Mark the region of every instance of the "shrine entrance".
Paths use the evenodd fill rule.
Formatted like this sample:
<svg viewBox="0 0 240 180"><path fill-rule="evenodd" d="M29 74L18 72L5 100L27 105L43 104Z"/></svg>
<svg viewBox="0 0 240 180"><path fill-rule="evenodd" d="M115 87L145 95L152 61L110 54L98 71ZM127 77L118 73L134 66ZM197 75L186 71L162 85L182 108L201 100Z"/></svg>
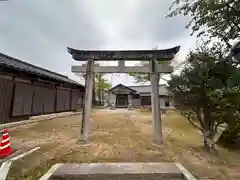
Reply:
<svg viewBox="0 0 240 180"><path fill-rule="evenodd" d="M160 110L159 93L159 73L173 73L173 68L169 64L179 50L181 46L177 46L169 49L159 50L120 50L80 50L69 48L67 48L73 59L77 61L86 61L86 65L78 66L72 66L72 72L77 74L82 73L86 73L85 92L85 101L83 110L83 114L81 132L81 139L85 141L89 141L90 121L92 105L92 101L93 83L94 73L149 73L150 75L152 89L151 94L152 120L153 140L159 144L163 144L162 127ZM124 106L127 104L130 110L132 107L132 99L129 99L129 95L123 94L118 96L118 97L115 101L111 102L112 108L110 109L115 109L116 105ZM104 66L94 65L94 61L118 61L118 66ZM128 66L125 66L125 61L148 61L149 63L142 66L136 66L132 67Z"/></svg>
<svg viewBox="0 0 240 180"><path fill-rule="evenodd" d="M127 108L128 106L128 95L124 94L117 94L116 97L116 107L123 108Z"/></svg>

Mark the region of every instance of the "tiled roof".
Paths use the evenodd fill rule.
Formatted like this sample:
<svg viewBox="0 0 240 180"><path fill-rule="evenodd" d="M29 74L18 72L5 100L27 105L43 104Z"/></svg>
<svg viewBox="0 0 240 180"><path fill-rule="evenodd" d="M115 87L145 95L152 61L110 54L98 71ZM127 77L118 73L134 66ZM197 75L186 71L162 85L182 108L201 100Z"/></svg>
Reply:
<svg viewBox="0 0 240 180"><path fill-rule="evenodd" d="M123 87L129 89L131 91L135 92L135 90L130 88L129 87L122 84L119 84L115 86L108 90L108 92L112 91L117 88L119 87Z"/></svg>
<svg viewBox="0 0 240 180"><path fill-rule="evenodd" d="M121 84L119 84L117 85L107 91L110 92L114 89L121 86L129 89L133 91L135 91L135 93L140 94L150 94L151 92L151 85L146 85L132 86L128 86ZM159 85L159 95L168 96L170 94L165 85Z"/></svg>
<svg viewBox="0 0 240 180"><path fill-rule="evenodd" d="M64 82L77 85L80 86L84 86L70 79L66 76L56 73L40 67L30 64L15 58L9 56L4 54L0 53L0 66L2 66L20 71L27 72L25 73L34 74L43 77L50 78L50 79Z"/></svg>
<svg viewBox="0 0 240 180"><path fill-rule="evenodd" d="M130 88L136 91L141 94L150 93L151 93L151 85L141 85L137 86L127 86ZM159 95L169 95L169 93L165 86L166 85L159 85Z"/></svg>

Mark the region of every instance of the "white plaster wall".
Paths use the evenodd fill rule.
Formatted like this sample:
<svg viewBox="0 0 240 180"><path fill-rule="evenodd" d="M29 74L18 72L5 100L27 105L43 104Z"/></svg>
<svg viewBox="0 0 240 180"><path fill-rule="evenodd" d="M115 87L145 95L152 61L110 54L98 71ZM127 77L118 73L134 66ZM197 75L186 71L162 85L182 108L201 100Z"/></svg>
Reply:
<svg viewBox="0 0 240 180"><path fill-rule="evenodd" d="M116 95L115 95L111 93L109 93L107 99L108 97L108 105L110 106L113 99L116 103ZM140 99L132 99L133 101L133 106L138 107L136 106L141 106L141 102ZM160 105L161 107L165 107L165 99L164 97L160 97L159 99ZM174 105L173 104L173 102L170 98L170 106Z"/></svg>
<svg viewBox="0 0 240 180"><path fill-rule="evenodd" d="M133 99L133 106L141 106L141 102L140 99Z"/></svg>
<svg viewBox="0 0 240 180"><path fill-rule="evenodd" d="M165 106L165 99L163 98L159 98L160 104L160 106Z"/></svg>
<svg viewBox="0 0 240 180"><path fill-rule="evenodd" d="M131 100L133 100L132 95L130 93L128 96L128 101Z"/></svg>

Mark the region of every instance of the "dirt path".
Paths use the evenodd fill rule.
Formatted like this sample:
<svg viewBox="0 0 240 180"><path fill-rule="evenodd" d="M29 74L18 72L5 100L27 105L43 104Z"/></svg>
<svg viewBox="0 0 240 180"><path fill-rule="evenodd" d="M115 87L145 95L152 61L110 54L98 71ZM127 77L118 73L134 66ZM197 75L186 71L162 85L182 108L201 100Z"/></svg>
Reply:
<svg viewBox="0 0 240 180"><path fill-rule="evenodd" d="M91 137L91 144L87 146L82 146L77 143L79 136L81 115L55 119L56 120L42 122L11 130L10 134L12 138L12 142L16 148L26 146L31 147L36 146L40 146L41 150L33 154L14 164L11 170L8 179L37 179L53 165L56 163L69 162L148 162L178 161L192 171L194 175L202 179L214 179L223 180L232 178L228 175L230 165L236 164L236 159L240 159L239 153L230 153L225 150L221 150L219 157L213 156L205 152L201 148L202 144L200 135L181 117L177 113L172 111L167 113L163 119L164 135L164 146L156 146L152 141L151 113L134 110L129 111L125 109L115 110L110 110L103 109L99 110L94 110L92 114Z"/></svg>

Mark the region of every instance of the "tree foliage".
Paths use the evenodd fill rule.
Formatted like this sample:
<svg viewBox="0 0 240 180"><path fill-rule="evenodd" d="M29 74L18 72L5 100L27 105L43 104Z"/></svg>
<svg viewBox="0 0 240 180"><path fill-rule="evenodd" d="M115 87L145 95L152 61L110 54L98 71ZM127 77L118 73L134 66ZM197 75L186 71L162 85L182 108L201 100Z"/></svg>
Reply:
<svg viewBox="0 0 240 180"><path fill-rule="evenodd" d="M94 87L93 91L94 89L93 97L95 100L95 91L96 93L96 94L100 103L102 104L103 102L104 92L109 89L111 88L111 84L107 82L108 81L104 79L104 75L106 74L103 73L95 73L94 83ZM84 73L82 76L85 80L85 76L86 77Z"/></svg>
<svg viewBox="0 0 240 180"><path fill-rule="evenodd" d="M145 83L150 81L151 80L151 76L150 73L142 73L130 72L132 73L127 73L134 78L136 83ZM142 61L137 65L139 66L143 66L148 64L150 62ZM160 82L160 79L166 80L159 74L159 77L158 78ZM161 63L160 61L159 63Z"/></svg>
<svg viewBox="0 0 240 180"><path fill-rule="evenodd" d="M191 92L198 97L201 97L206 104L203 106L211 107L211 112L210 116L215 125L225 122L229 125L221 136L219 142L219 143L225 146L233 145L240 134L239 108L240 96L239 92L240 76L239 62L232 59L225 60L227 58L215 56L224 52L221 48L219 52L215 52L216 48L213 46L208 52L208 60L210 60L213 56L215 60L212 67L209 63L202 63L206 65L196 66L195 69L198 69L198 74L192 70L193 76L198 80L203 79L201 73L205 74L205 77L208 77L205 85L203 84L200 85L203 89L196 93L197 87L191 85L190 87L191 91L186 96L191 96ZM227 45L227 49L231 48L230 41L239 38L240 34L240 0L175 0L170 8L171 12L167 17L171 17L179 15L190 16L191 19L187 25L192 31L191 35L195 34L199 37L204 36L210 37L207 42L210 42L212 38L216 38ZM180 77L174 77L171 82L183 80L184 78L188 79L190 84L194 82L190 77L185 68ZM199 50L197 53L193 54L194 56L199 57ZM208 69L207 72L203 73L203 68ZM202 112L204 119L206 113ZM215 84L213 85L206 83L211 82ZM186 106L188 110L189 112L189 106ZM205 126L200 129L204 130ZM209 88L209 92L205 91ZM212 54L212 49L215 53ZM204 59L201 54L201 59ZM190 62L191 66L194 64ZM212 76L214 77L210 82ZM182 109L184 106L180 105ZM207 98L203 99L206 95ZM199 102L198 99L195 103ZM201 121L200 124L202 126Z"/></svg>
<svg viewBox="0 0 240 180"><path fill-rule="evenodd" d="M136 83L145 83L150 81L150 74L148 73L138 73L132 72L128 74L134 78ZM149 62L141 61L138 66L143 66L147 64Z"/></svg>
<svg viewBox="0 0 240 180"><path fill-rule="evenodd" d="M95 73L94 81L93 96L93 104L97 103L95 101L95 96L96 98L95 92L96 92L98 99L101 104L103 103L103 99L105 90L109 89L110 87L111 89L111 84L107 82L108 81L104 79L104 75L106 74L103 73ZM86 74L82 73L81 75L86 81Z"/></svg>
<svg viewBox="0 0 240 180"><path fill-rule="evenodd" d="M181 14L185 16L188 15L192 18L187 25L187 28L191 28L192 32L191 35L197 32L197 36L207 36L211 39L216 37L223 41L230 47L229 41L238 38L240 35L240 0L175 0L173 4L170 7L171 13L166 17L172 17Z"/></svg>
<svg viewBox="0 0 240 180"><path fill-rule="evenodd" d="M132 72L128 74L133 77L134 77L136 83L145 83L150 81L150 74L148 73L136 73Z"/></svg>
<svg viewBox="0 0 240 180"><path fill-rule="evenodd" d="M103 99L104 93L105 91L111 88L111 84L108 83L107 80L105 80L103 76L105 75L102 73L96 73L95 76L95 88L97 93L98 99L101 103L101 104L103 103Z"/></svg>
<svg viewBox="0 0 240 180"><path fill-rule="evenodd" d="M222 48L218 45L208 48L201 44L196 50L191 52L187 58L187 65L183 70L180 75L171 77L173 78L169 83L169 90L173 93L176 106L194 127L201 131L204 139L204 147L213 149L216 142L214 138L220 125L226 123L234 125L239 124L240 114L239 110L240 96L239 80L235 77L239 75L239 69L231 63L234 63L224 56ZM238 128L238 133L240 132Z"/></svg>

